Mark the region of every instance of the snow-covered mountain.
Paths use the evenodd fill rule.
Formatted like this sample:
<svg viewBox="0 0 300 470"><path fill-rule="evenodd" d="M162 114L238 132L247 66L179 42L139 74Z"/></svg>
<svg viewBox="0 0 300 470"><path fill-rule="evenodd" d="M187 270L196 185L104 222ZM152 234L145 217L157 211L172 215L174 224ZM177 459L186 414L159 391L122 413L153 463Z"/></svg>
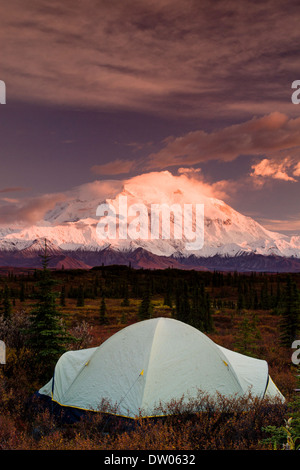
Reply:
<svg viewBox="0 0 300 470"><path fill-rule="evenodd" d="M18 259L33 256L42 249L41 240L47 239L53 256L67 256L77 260L82 267L95 265L109 253L114 260L129 259L135 252L152 254L152 265L159 259L172 259L172 264L187 264L187 260L191 260L195 263L215 257L224 258L233 258L251 256L290 258L300 261L300 236L289 237L285 235L267 230L253 219L239 213L223 201L210 196L203 188L203 184L184 175L173 176L169 171L139 175L125 182L121 191L116 191L109 200L95 194L91 197L83 197L82 192L74 193L63 202L57 203L55 207L46 213L44 219L32 226L20 226L0 229L0 263L5 265L10 253L16 263ZM189 203L194 209L197 204L204 204L204 220L194 218L192 226L193 233L200 233L204 229L204 243L201 249L192 250L187 248L190 239L183 234L182 239L175 239L174 234L185 221L171 214L170 221L170 236L164 239L162 235L163 231L159 231L159 238L151 239L149 230L151 226L151 210L154 214L154 204L165 204L170 208L174 204L182 208ZM114 207L116 212L117 234L125 212L120 213L120 202L125 200L127 205L127 220L123 225L128 238L122 239L118 236L101 239L97 228L100 218L97 214L98 206L105 203ZM142 239L133 239L128 232L128 226L136 221L138 216L140 221L148 224L147 236ZM147 209L146 220L141 218L141 213L136 211L141 206Z"/></svg>

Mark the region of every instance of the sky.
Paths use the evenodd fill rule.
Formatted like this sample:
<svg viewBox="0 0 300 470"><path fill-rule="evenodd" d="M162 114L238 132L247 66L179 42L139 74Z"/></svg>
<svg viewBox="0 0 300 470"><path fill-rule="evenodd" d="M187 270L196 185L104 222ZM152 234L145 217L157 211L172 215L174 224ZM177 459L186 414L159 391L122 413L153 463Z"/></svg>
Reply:
<svg viewBox="0 0 300 470"><path fill-rule="evenodd" d="M12 223L19 219L32 224L75 188L97 188L100 180L108 191L138 175L166 171L200 181L212 196L221 198L236 210L255 219L269 229L292 235L300 235L300 105L292 103L292 83L300 78L300 5L298 1L144 0L12 0L0 3L0 79L6 83L6 105L0 105L0 223Z"/></svg>

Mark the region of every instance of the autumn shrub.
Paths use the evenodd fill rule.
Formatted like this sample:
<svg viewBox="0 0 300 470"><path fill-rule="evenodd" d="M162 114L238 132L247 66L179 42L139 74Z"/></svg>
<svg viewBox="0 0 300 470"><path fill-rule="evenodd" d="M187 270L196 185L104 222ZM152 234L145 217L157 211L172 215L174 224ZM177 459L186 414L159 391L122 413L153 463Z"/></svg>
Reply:
<svg viewBox="0 0 300 470"><path fill-rule="evenodd" d="M123 419L110 413L116 410L107 402L102 403L102 412L86 414L77 423L67 424L53 415L49 409L30 407L24 411L20 405L20 409L11 407L12 391L6 388L4 382L0 379L0 449L73 450L227 450L232 449L243 450L272 448L272 442L268 441L270 429L280 429L289 417L287 405L275 399L260 399L250 396L227 398L221 395L211 397L200 391L195 399L185 399L173 400L167 404L158 404L156 411L159 416L155 418L138 417L134 419Z"/></svg>
<svg viewBox="0 0 300 470"><path fill-rule="evenodd" d="M12 450L18 448L20 444L20 441L24 438L20 434L19 430L18 430L14 419L8 414L4 415L0 413L0 450Z"/></svg>
<svg viewBox="0 0 300 470"><path fill-rule="evenodd" d="M218 394L213 398L200 393L197 399L187 403L188 407L179 414L172 414L167 419L179 432L184 434L184 439L194 449L223 449L236 448L249 449L258 445L263 436L262 427L268 423L279 425L283 423L286 410L286 406L276 399L268 400L261 400L250 395L237 398L227 398ZM177 422L180 416L180 423Z"/></svg>
<svg viewBox="0 0 300 470"><path fill-rule="evenodd" d="M68 344L68 350L77 349L83 349L91 347L93 339L92 333L94 328L90 326L87 322L83 320L79 323L78 323L70 329L70 335L74 338L73 341Z"/></svg>
<svg viewBox="0 0 300 470"><path fill-rule="evenodd" d="M73 425L48 427L51 420L41 418L43 425L37 421L35 425L41 431L41 435L35 445L40 449L77 449L136 450L194 450L263 449L270 448L270 444L262 441L267 435L263 429L269 426L282 426L286 417L286 406L275 400L261 400L250 396L238 398L225 398L220 395L213 398L200 393L196 400L174 400L166 405L157 407L158 412L171 414L154 418L148 418L138 417L134 420L126 420L103 413L96 413L85 418Z"/></svg>
<svg viewBox="0 0 300 470"><path fill-rule="evenodd" d="M11 347L17 349L21 349L25 346L26 340L25 330L29 327L29 320L25 310L22 309L14 312L9 318L5 317L4 315L0 315L0 336L1 340L5 342L7 348Z"/></svg>
<svg viewBox="0 0 300 470"><path fill-rule="evenodd" d="M26 335L25 331L28 326L28 318L24 310L20 310L11 315L9 319L0 315L0 338L5 342L6 348L6 363L1 366L0 385L3 391L0 398L3 407L5 400L5 408L10 406L10 409L15 409L27 400L28 395L34 391L38 385L36 378L38 370L31 368L31 362L32 354L26 343Z"/></svg>
<svg viewBox="0 0 300 470"><path fill-rule="evenodd" d="M166 407L169 411L173 409L177 413L169 416L157 418L138 418L135 422L132 430L116 434L106 442L106 449L111 450L210 450L247 449L268 448L268 444L261 444L264 436L263 427L270 425L283 425L286 408L280 403L269 402L255 399L225 399L218 397L215 401L210 398L202 396L201 405L204 411L192 412L197 402L189 403L185 409L182 401L174 402Z"/></svg>

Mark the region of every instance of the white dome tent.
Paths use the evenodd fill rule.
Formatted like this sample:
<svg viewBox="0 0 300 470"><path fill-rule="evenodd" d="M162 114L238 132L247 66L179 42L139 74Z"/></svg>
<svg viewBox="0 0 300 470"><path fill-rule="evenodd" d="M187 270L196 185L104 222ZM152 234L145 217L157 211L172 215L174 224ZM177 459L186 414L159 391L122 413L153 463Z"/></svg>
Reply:
<svg viewBox="0 0 300 470"><path fill-rule="evenodd" d="M135 418L139 416L155 416L155 410L160 403L168 404L172 401L187 397L196 398L199 390L212 396L217 393L229 397L234 396L239 397L251 392L251 395L259 398L274 397L284 398L270 377L266 361L253 358L234 352L219 346L194 327L170 318L157 318L139 322L122 329L98 347L87 349L67 352L61 356L56 365L53 378L39 390L39 394L48 397L58 405L76 410L99 411L99 406L104 399L116 405L115 414L129 418Z"/></svg>

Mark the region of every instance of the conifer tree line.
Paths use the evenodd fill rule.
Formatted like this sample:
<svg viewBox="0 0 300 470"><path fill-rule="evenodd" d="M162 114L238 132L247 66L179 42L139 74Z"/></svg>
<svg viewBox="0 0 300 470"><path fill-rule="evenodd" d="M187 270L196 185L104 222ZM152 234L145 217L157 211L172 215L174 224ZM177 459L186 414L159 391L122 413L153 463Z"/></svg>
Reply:
<svg viewBox="0 0 300 470"><path fill-rule="evenodd" d="M206 290L203 283L199 284L195 281L189 285L187 281L184 281L183 285L179 282L177 283L175 291L175 318L200 330L208 333L213 331L213 324L211 304L210 296Z"/></svg>
<svg viewBox="0 0 300 470"><path fill-rule="evenodd" d="M184 282L188 283L190 291L195 281L210 289L211 302L214 308L229 308L259 310L270 310L275 314L280 314L286 299L286 292L285 292L287 275L281 274L270 276L260 273L241 274L236 272L232 273L215 272L190 272L173 269L168 269L160 271L150 270L137 270L124 266L104 266L94 269L92 279L86 280L84 279L77 281L77 277L81 277L83 271L71 271L65 270L60 272L64 277L60 291L60 296L63 303L69 298L78 301L79 306L84 304L85 299L101 298L104 292L106 298L125 299L130 289L130 297L139 299L143 298L145 278L149 277L151 295L162 295L165 299L165 304L175 303L174 287L176 283L183 286ZM10 274L7 280L0 284L0 302L6 296L13 304L16 299L23 301L36 298L34 283L39 280L40 270L35 270L27 275L18 276ZM224 289L231 293L221 294ZM236 296L231 296L234 291ZM8 292L4 293L6 287Z"/></svg>
<svg viewBox="0 0 300 470"><path fill-rule="evenodd" d="M283 302L285 302L285 288L287 275L281 274L270 276L259 273L242 274L238 273L208 272L190 272L173 269L168 269L160 271L150 270L136 270L123 266L103 266L92 270L93 274L92 279L84 279L77 281L77 277L81 279L82 271L78 270L70 271L66 270L57 273L59 281L59 274L65 277L61 287L63 301L69 298L78 300L79 305L84 303L84 299L90 299L101 298L104 290L106 298L124 299L128 293L129 288L131 298L142 299L144 292L145 277L149 276L151 295L163 295L168 305L170 302L170 293L176 283L187 282L189 286L196 281L203 284L204 288L210 288L211 301L214 308L230 308L260 310L272 310L274 314L281 312ZM20 276L10 275L7 281L10 301L12 302L16 299L23 301L35 298L35 289L34 282L38 280L40 275L40 270L35 270L34 273ZM0 302L4 294L4 285L0 291ZM226 290L231 294L222 294L222 290ZM234 291L237 295L232 298Z"/></svg>
<svg viewBox="0 0 300 470"><path fill-rule="evenodd" d="M214 272L212 275L212 282L211 284L213 288L224 288L229 287L236 290L237 297L234 303L224 300L224 305L216 298L214 299L216 307L229 307L236 308L239 310L245 309L260 310L271 310L275 313L278 313L284 300L285 291L286 275L278 274L274 276L270 276L260 273L252 273L248 275L237 273L225 273Z"/></svg>
<svg viewBox="0 0 300 470"><path fill-rule="evenodd" d="M295 282L289 275L287 281L285 288L284 295L284 299L281 304L281 315L280 332L280 336L281 344L287 347L291 347L293 341L300 338L300 292Z"/></svg>

